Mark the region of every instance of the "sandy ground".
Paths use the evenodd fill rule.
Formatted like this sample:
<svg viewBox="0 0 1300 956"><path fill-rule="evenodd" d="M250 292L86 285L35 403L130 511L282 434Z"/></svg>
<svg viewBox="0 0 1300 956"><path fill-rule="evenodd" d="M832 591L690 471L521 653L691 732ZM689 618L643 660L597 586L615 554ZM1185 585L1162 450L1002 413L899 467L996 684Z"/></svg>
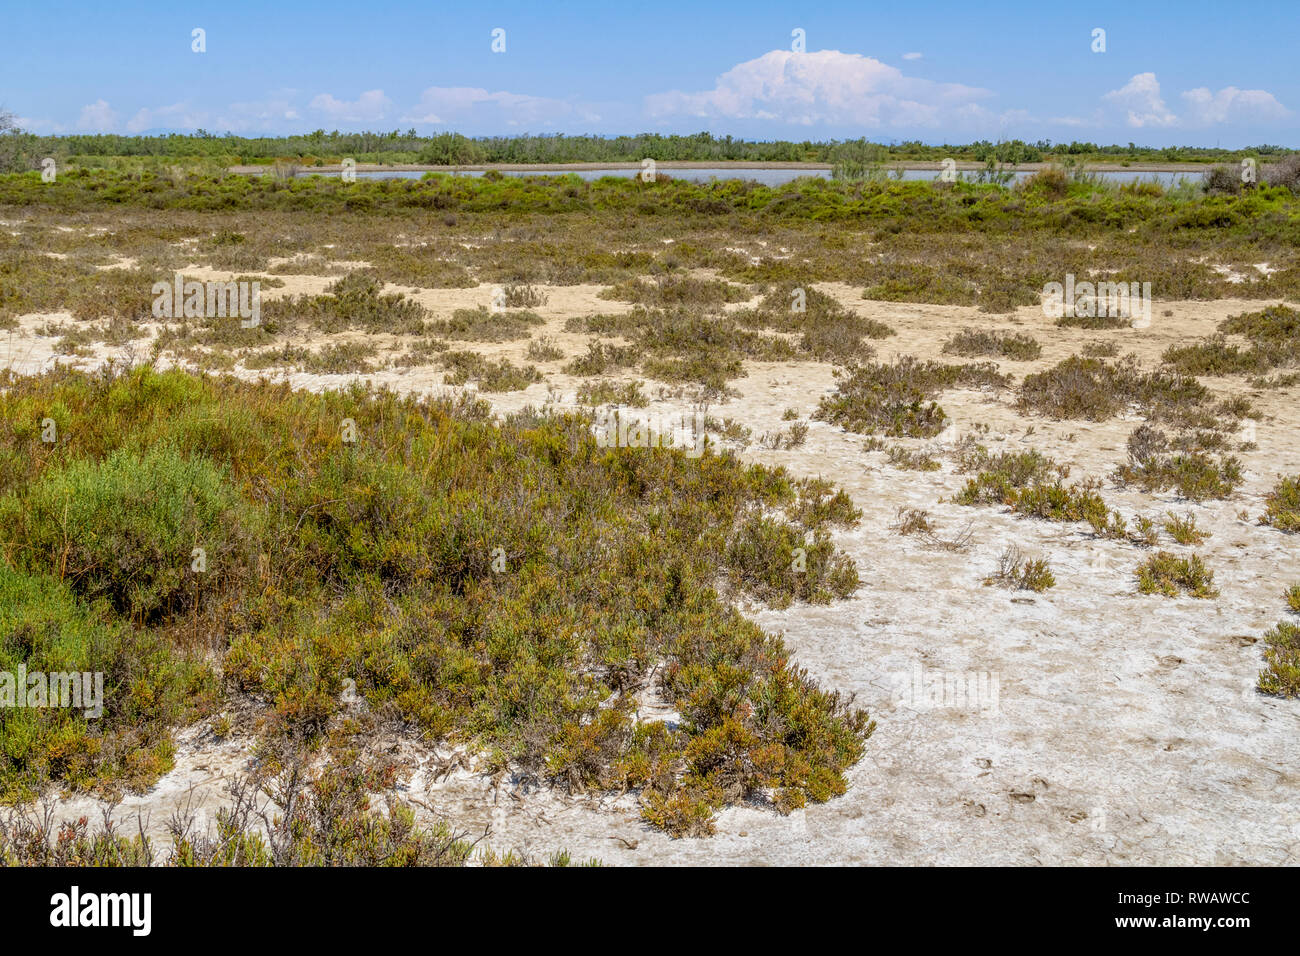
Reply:
<svg viewBox="0 0 1300 956"><path fill-rule="evenodd" d="M438 755L409 741L400 743L413 771L407 792L430 814L449 816L461 829L492 827L491 846L542 856L558 849L619 864L1279 864L1300 862L1300 702L1262 697L1252 689L1262 661L1260 634L1285 616L1282 589L1300 580L1298 540L1254 523L1278 474L1300 472L1300 408L1292 389L1250 393L1265 417L1256 425L1257 450L1241 454L1247 478L1233 499L1198 505L1105 487L1106 501L1129 517L1191 511L1214 536L1199 548L1223 593L1215 601L1140 596L1132 572L1147 553L1130 544L1093 540L1082 527L1015 518L998 508L966 508L944 502L965 483L947 460L939 472L896 471L858 435L812 421L805 446L780 452L749 445L746 458L841 484L864 514L861 523L835 540L856 562L863 584L854 598L822 607L744 608L761 626L784 634L798 661L827 686L854 693L880 724L843 797L784 818L761 806L723 810L713 838L674 840L641 824L633 797L572 797L549 790L525 793L462 768L434 784L429 773ZM1209 335L1223 317L1266 304L1246 301L1156 302L1151 327L1100 333L1056 328L1036 307L997 317L964 307L865 302L855 287L821 284L848 307L892 325L900 334L877 344L882 359L904 353L936 358L945 339L966 325L1031 332L1045 345L1039 361L1000 363L1017 377L1050 366L1091 341L1110 340L1152 365L1166 346ZM938 453L978 426L990 450L1034 448L1072 465L1071 479L1105 475L1121 461L1136 417L1093 423L1023 418L1009 395L955 391L941 397L954 426L934 441L900 443ZM180 733L176 767L148 793L126 798L118 815L146 814L149 830L160 835L171 811L188 803L209 813L220 804L226 778L244 766L249 739L219 741L201 725ZM805 420L836 381L828 364L750 364L738 397L710 411L749 426L756 437L788 426L781 413L794 407ZM597 297L600 286L547 287L544 334L571 355L585 349L586 336L562 332L565 317L627 308ZM1005 546L1050 559L1058 585L1041 595L982 586ZM25 316L14 333L0 334L0 364L33 373L54 361L50 340L30 331L56 316ZM927 509L948 537L969 526L974 542L965 553L950 554L889 530L901 506ZM572 392L580 381L559 373L563 360L539 364L547 381L520 392L484 396L503 412ZM406 392L442 391L439 369L388 369L363 378ZM441 316L456 307L490 304L491 287L417 291L414 296ZM975 680L979 699L927 695L923 689L945 673ZM282 276L287 285L265 296L321 291L330 278ZM342 384L353 376L288 374L295 386L317 389ZM527 341L472 347L522 364ZM98 816L93 800L63 799L60 814ZM1246 390L1241 380L1203 380L1225 395ZM653 401L649 411L686 410L681 400ZM78 364L95 364L117 350L101 350ZM1162 533L1161 549L1189 553Z"/></svg>

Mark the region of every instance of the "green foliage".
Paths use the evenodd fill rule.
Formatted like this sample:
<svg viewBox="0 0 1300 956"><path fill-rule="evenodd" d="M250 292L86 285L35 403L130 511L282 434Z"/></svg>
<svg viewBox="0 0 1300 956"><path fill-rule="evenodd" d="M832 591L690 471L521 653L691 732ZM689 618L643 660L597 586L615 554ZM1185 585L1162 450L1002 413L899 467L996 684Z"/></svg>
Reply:
<svg viewBox="0 0 1300 956"><path fill-rule="evenodd" d="M1285 532L1294 533L1300 530L1300 476L1280 478L1274 489L1267 494L1265 512L1259 519L1260 523L1273 527Z"/></svg>
<svg viewBox="0 0 1300 956"><path fill-rule="evenodd" d="M1046 558L1026 559L1015 545L1010 545L999 558L999 566L995 573L985 580L985 585L997 585L1013 589L1028 590L1040 593L1055 586L1056 581Z"/></svg>
<svg viewBox="0 0 1300 956"><path fill-rule="evenodd" d="M290 326L301 321L320 332L331 333L358 328L370 333L387 332L418 335L424 333L426 309L399 293L382 293L383 282L364 272L354 272L340 279L327 288L324 295L293 297L268 301L262 309L265 322Z"/></svg>
<svg viewBox="0 0 1300 956"><path fill-rule="evenodd" d="M617 285L600 293L601 298L626 301L653 307L688 306L699 308L715 308L727 303L741 302L751 298L747 291L732 284L718 280L700 279L684 275L668 274L657 276L649 280L637 278Z"/></svg>
<svg viewBox="0 0 1300 956"><path fill-rule="evenodd" d="M1046 371L1026 376L1020 389L1019 406L1022 410L1059 419L1079 419L1103 421L1119 414L1131 404L1151 416L1161 416L1180 420L1205 409L1210 397L1208 390L1193 378L1163 371L1142 372L1132 357L1113 364L1094 358L1071 356Z"/></svg>
<svg viewBox="0 0 1300 956"><path fill-rule="evenodd" d="M1289 610L1300 614L1300 584L1296 584L1289 587L1285 593L1285 597Z"/></svg>
<svg viewBox="0 0 1300 956"><path fill-rule="evenodd" d="M946 365L905 356L890 365L873 363L853 367L840 381L834 394L823 399L813 417L840 425L850 431L868 434L882 433L891 437L933 437L943 429L947 416L933 399L943 390L954 388L1004 387L1008 381L990 364Z"/></svg>
<svg viewBox="0 0 1300 956"><path fill-rule="evenodd" d="M483 305L475 309L455 309L451 319L428 323L426 327L430 332L448 339L484 342L500 342L528 338L532 328L545 322L534 313L527 311L491 312Z"/></svg>
<svg viewBox="0 0 1300 956"><path fill-rule="evenodd" d="M1190 512L1181 516L1170 513L1166 515L1164 523L1165 530L1181 545L1199 545L1211 536L1210 532L1198 528L1195 515Z"/></svg>
<svg viewBox="0 0 1300 956"><path fill-rule="evenodd" d="M1198 452L1190 454L1154 457L1123 465L1114 473L1113 478L1120 485L1135 485L1144 491L1157 493L1172 488L1183 498L1194 501L1228 498L1243 479L1239 459L1229 455L1219 460Z"/></svg>
<svg viewBox="0 0 1300 956"><path fill-rule="evenodd" d="M533 365L528 365L521 369L516 367L508 359L488 360L476 352L464 351L448 351L441 354L438 361L448 371L443 380L450 385L462 385L473 382L485 392L502 392L523 390L531 384L542 381L542 376Z"/></svg>
<svg viewBox="0 0 1300 956"><path fill-rule="evenodd" d="M1300 363L1300 311L1280 304L1259 311L1232 316L1219 324L1219 334L1204 341L1185 346L1172 346L1164 352L1163 361L1185 374L1234 375L1260 375L1275 368L1293 366ZM1230 343L1224 338L1227 334L1244 336L1250 343L1249 349Z"/></svg>
<svg viewBox="0 0 1300 956"><path fill-rule="evenodd" d="M1041 353L1041 346L1031 335L1024 333L993 332L967 328L950 338L943 346L943 352L968 357L991 355L1019 361L1034 361Z"/></svg>
<svg viewBox="0 0 1300 956"><path fill-rule="evenodd" d="M1300 627L1290 622L1282 622L1264 635L1266 668L1259 675L1257 687L1261 692L1287 698L1300 697Z"/></svg>
<svg viewBox="0 0 1300 956"><path fill-rule="evenodd" d="M149 786L171 766L172 747L167 725L199 715L212 707L217 682L209 663L170 646L160 635L137 631L113 617L106 606L82 602L66 584L49 575L23 573L0 562L0 671L13 681L20 665L30 674L102 674L102 715L87 717L90 701L79 707L25 707L18 697L29 693L29 686L11 686L14 698L0 708L0 801L30 799L52 779L78 789L100 786Z"/></svg>
<svg viewBox="0 0 1300 956"><path fill-rule="evenodd" d="M576 397L580 404L596 406L610 404L634 407L646 407L650 402L642 391L640 382L631 382L618 384L604 381L583 383L579 388Z"/></svg>
<svg viewBox="0 0 1300 956"><path fill-rule="evenodd" d="M1167 597L1177 597L1181 592L1196 598L1206 599L1218 596L1218 591L1213 586L1214 574L1205 565L1200 556L1194 554L1186 558L1180 557L1168 552L1161 551L1149 557L1136 571L1139 591L1144 594L1160 594Z"/></svg>
<svg viewBox="0 0 1300 956"><path fill-rule="evenodd" d="M586 417L519 415L495 425L481 402L406 398L359 388L319 394L147 367L116 377L60 371L33 378L10 377L0 395L0 491L11 510L0 534L5 554L70 596L50 574L62 574L83 595L102 595L103 632L81 624L89 648L122 646L112 685L128 731L165 743L165 726L182 717L178 702L199 686L170 645L186 636L219 660L228 690L267 701L267 733L313 740L336 718L344 679L353 681L375 710L406 718L429 740L497 753L506 766L575 789L640 790L650 820L665 800L697 820L728 803L780 790L783 801L824 800L844 790L843 771L861 755L870 719L792 667L784 643L740 616L714 589L719 582L777 604L844 596L858 584L852 563L830 543L827 525L857 520L844 493L707 451L696 460L669 449L600 449ZM54 779L92 780L94 762L27 757L11 772L26 780L43 759ZM674 728L637 722L635 700L643 692L659 695L684 716ZM209 577L191 593L186 571L194 542L207 542ZM403 848L409 841L380 835L340 858L371 861L369 847ZM52 416L67 444L43 451L37 423ZM92 747L93 735L70 724L63 753ZM26 583L18 608L52 600ZM301 860L324 860L330 852L313 837ZM11 638L4 653L28 657L30 638ZM64 537L65 526L96 532Z"/></svg>
<svg viewBox="0 0 1300 956"><path fill-rule="evenodd" d="M100 462L78 458L44 472L37 481L0 499L0 520L9 530L7 552L21 567L67 581L87 599L107 598L119 611L142 621L191 608L202 588L213 586L211 579L241 576L246 560L245 545L255 520L220 468L206 459L186 457L174 445L158 444L138 453L119 447ZM194 571L195 549L202 549L202 570Z"/></svg>

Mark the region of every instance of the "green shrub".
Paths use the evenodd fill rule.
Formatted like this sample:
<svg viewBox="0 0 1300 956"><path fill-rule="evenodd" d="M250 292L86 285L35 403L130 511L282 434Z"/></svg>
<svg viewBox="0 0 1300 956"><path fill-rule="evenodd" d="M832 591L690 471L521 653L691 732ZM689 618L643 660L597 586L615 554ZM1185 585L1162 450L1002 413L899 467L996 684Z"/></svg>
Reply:
<svg viewBox="0 0 1300 956"><path fill-rule="evenodd" d="M1020 361L1031 361L1037 359L1041 353L1041 345L1031 335L1024 333L993 332L968 328L953 336L944 344L942 352L969 357L992 355Z"/></svg>
<svg viewBox="0 0 1300 956"><path fill-rule="evenodd" d="M1145 373L1140 370L1131 356L1121 362L1109 364L1099 359L1071 356L1049 370L1026 376L1020 389L1019 406L1022 411L1046 415L1058 419L1080 419L1102 421L1113 417L1132 404L1150 416L1161 416L1182 420L1192 413L1203 410L1210 397L1208 390L1193 378L1161 371Z"/></svg>
<svg viewBox="0 0 1300 956"><path fill-rule="evenodd" d="M373 276L364 272L354 272L332 283L322 295L293 297L271 300L264 303L262 311L263 323L275 327L291 327L298 322L305 322L318 331L332 333L358 328L370 333L423 334L427 312L420 304L400 293L382 294L383 283Z"/></svg>
<svg viewBox="0 0 1300 956"><path fill-rule="evenodd" d="M344 681L351 681L374 713L408 720L427 740L486 754L492 766L576 790L638 791L651 821L661 800L699 821L738 799L769 799L782 808L843 793L845 769L860 757L873 726L868 716L789 665L790 651L720 598L718 586L782 604L847 595L858 585L852 562L831 543L827 526L857 520L851 500L826 482L803 481L705 449L698 459L670 449L599 447L587 416L518 414L494 422L485 403L463 398L422 399L356 387L312 395L277 384L141 369L117 377L58 370L39 377L7 376L0 394L0 498L6 503L4 553L26 573L58 569L83 593L100 594L107 627L130 638L114 667L156 734L101 751L114 779L137 784L164 769L167 726L222 703L210 683L187 677L187 652L221 662L221 694L259 701L259 753L283 738L317 744L340 721ZM97 783L109 772L78 755L97 747L95 730L69 724L59 744L68 768L29 749L30 761L12 771L32 789L46 776ZM209 576L191 604L189 578L166 575L174 548L188 570L194 518L207 542ZM651 692L683 714L673 728L637 720L636 699ZM63 441L50 449L40 445L40 420L54 418ZM73 539L63 533L77 521L114 535ZM372 860L366 840L339 859ZM14 631L23 656L32 640L25 626ZM245 574L235 558L257 551Z"/></svg>
<svg viewBox="0 0 1300 956"><path fill-rule="evenodd" d="M1040 593L1054 586L1056 582L1048 561L1044 559L1025 559L1017 546L1011 544L1001 556L998 569L984 581L985 585L995 584L1012 589L1029 590Z"/></svg>
<svg viewBox="0 0 1300 956"><path fill-rule="evenodd" d="M456 309L451 319L429 322L426 327L429 332L448 339L484 342L501 342L527 338L532 328L545 322L534 313L526 311L508 312L491 312L485 307L481 306L476 309Z"/></svg>
<svg viewBox="0 0 1300 956"><path fill-rule="evenodd" d="M1164 525L1166 531L1181 545L1199 545L1210 537L1210 532L1198 528L1195 516L1189 512L1183 516L1179 516L1172 513L1166 515Z"/></svg>
<svg viewBox="0 0 1300 956"><path fill-rule="evenodd" d="M1257 687L1261 692L1287 698L1300 697L1300 626L1287 622L1282 622L1264 635L1266 668L1259 675Z"/></svg>
<svg viewBox="0 0 1300 956"><path fill-rule="evenodd" d="M0 563L0 671L12 680L21 664L29 675L77 672L85 675L102 674L101 715L87 717L88 700L80 707L25 708L17 696L29 693L33 685L9 687L14 697L0 706L0 802L30 799L51 782L78 789L123 785L136 788L149 786L171 766L172 744L167 725L211 707L217 682L209 665L177 651L153 634L135 631L127 624L114 620L105 607L85 605L65 584L48 575L22 573Z"/></svg>
<svg viewBox="0 0 1300 956"><path fill-rule="evenodd" d="M207 460L186 457L171 445L158 445L138 454L120 448L99 462L78 459L48 472L22 494L11 493L0 501L0 519L6 527L6 550L27 567L67 581L87 599L106 598L119 610L141 620L190 608L201 591L219 584L220 579L242 574L247 560L246 546L253 523L244 502L219 468Z"/></svg>
<svg viewBox="0 0 1300 956"><path fill-rule="evenodd" d="M542 381L542 376L534 366L528 365L521 369L515 366L507 359L489 360L475 352L463 351L449 351L441 354L438 361L447 371L443 381L449 385L463 385L473 382L485 392L502 392L523 390L531 384Z"/></svg>
<svg viewBox="0 0 1300 956"><path fill-rule="evenodd" d="M933 399L941 390L959 387L1003 387L1008 381L991 364L945 365L904 356L891 365L874 363L853 367L840 381L834 394L823 399L813 417L840 425L850 431L869 434L882 433L891 437L933 437L943 429L947 416Z"/></svg>
<svg viewBox="0 0 1300 956"><path fill-rule="evenodd" d="M1300 614L1300 584L1296 584L1289 587L1285 593L1285 597L1289 610Z"/></svg>
<svg viewBox="0 0 1300 956"><path fill-rule="evenodd" d="M1275 488L1267 494L1265 512L1259 519L1260 523L1277 528L1282 531L1292 533L1300 531L1300 476L1281 478Z"/></svg>
<svg viewBox="0 0 1300 956"><path fill-rule="evenodd" d="M1187 558L1182 558L1168 552L1161 551L1147 559L1136 571L1139 591L1144 594L1158 593L1168 597L1176 597L1182 592L1196 598L1206 599L1216 597L1219 593L1213 586L1214 576L1199 556L1194 554Z"/></svg>
<svg viewBox="0 0 1300 956"><path fill-rule="evenodd" d="M728 548L727 559L735 581L775 607L786 607L795 599L821 603L851 595L859 585L858 575L850 558L836 553L826 532L816 532L811 541L791 526L763 517L753 517L740 527Z"/></svg>

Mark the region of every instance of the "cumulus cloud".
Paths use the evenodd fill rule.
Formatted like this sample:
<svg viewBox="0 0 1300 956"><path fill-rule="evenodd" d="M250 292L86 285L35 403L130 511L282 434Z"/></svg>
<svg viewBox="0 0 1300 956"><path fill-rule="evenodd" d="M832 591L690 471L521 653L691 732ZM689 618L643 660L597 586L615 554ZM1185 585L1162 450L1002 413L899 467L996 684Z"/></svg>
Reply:
<svg viewBox="0 0 1300 956"><path fill-rule="evenodd" d="M392 101L379 89L363 92L357 100L351 102L340 100L327 93L318 94L309 102L309 108L314 111L326 114L331 120L351 122L373 122L383 119L392 105Z"/></svg>
<svg viewBox="0 0 1300 956"><path fill-rule="evenodd" d="M850 124L870 127L937 126L945 123L988 117L978 102L992 95L991 91L954 83L939 83L905 76L902 71L871 57L830 50L802 53L778 50L737 65L719 77L713 90L698 92L671 91L646 97L646 111L652 118L689 117L769 120L799 125Z"/></svg>
<svg viewBox="0 0 1300 956"><path fill-rule="evenodd" d="M1125 86L1104 94L1103 100L1117 105L1127 112L1127 125L1136 128L1172 126L1178 124L1178 118L1166 105L1161 95L1160 85L1154 73L1148 72L1133 76Z"/></svg>
<svg viewBox="0 0 1300 956"><path fill-rule="evenodd" d="M1103 101L1117 105L1126 112L1127 125L1134 128L1155 127L1204 127L1248 121L1265 122L1284 118L1291 114L1272 94L1262 90L1242 90L1230 85L1215 93L1204 87L1188 90L1180 94L1184 107L1181 115L1174 113L1166 104L1161 94L1161 87L1154 72L1134 75L1126 85L1103 96Z"/></svg>
<svg viewBox="0 0 1300 956"><path fill-rule="evenodd" d="M204 127L205 123L202 113L193 113L185 102L154 108L140 108L126 124L127 133L137 134L149 129L165 127L188 129Z"/></svg>
<svg viewBox="0 0 1300 956"><path fill-rule="evenodd" d="M402 117L402 121L434 125L458 125L470 122L482 125L504 124L508 126L538 128L555 125L558 121L575 119L585 122L597 122L600 118L591 108L557 99L503 91L491 92L482 88L456 87L430 87L422 92L418 103Z"/></svg>
<svg viewBox="0 0 1300 956"><path fill-rule="evenodd" d="M902 55L902 59L906 61L921 60L923 55L919 52L908 52L903 54Z"/></svg>
<svg viewBox="0 0 1300 956"><path fill-rule="evenodd" d="M1282 119L1291 113L1271 94L1262 90L1241 90L1230 85L1215 93L1204 87L1182 92L1181 97L1187 107L1187 122L1192 125L1208 125L1246 121L1264 121Z"/></svg>
<svg viewBox="0 0 1300 956"><path fill-rule="evenodd" d="M219 130L236 132L261 131L284 128L284 123L298 120L301 116L292 101L295 90L273 92L264 99L229 104L210 125Z"/></svg>
<svg viewBox="0 0 1300 956"><path fill-rule="evenodd" d="M77 123L77 130L91 132L107 132L116 129L119 121L118 115L104 99L98 99L95 103L84 106Z"/></svg>

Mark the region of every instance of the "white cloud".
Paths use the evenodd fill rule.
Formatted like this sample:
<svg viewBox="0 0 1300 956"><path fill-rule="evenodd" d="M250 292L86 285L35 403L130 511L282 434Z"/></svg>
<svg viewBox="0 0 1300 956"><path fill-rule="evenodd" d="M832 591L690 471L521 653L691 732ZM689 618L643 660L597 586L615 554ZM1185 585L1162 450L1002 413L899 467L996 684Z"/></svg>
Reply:
<svg viewBox="0 0 1300 956"><path fill-rule="evenodd" d="M600 118L591 108L562 100L503 91L490 92L482 88L454 87L431 87L423 91L417 104L400 117L403 122L437 125L460 125L469 122L487 126L502 123L508 126L538 128L554 125L559 121L576 119L586 122L597 122Z"/></svg>
<svg viewBox="0 0 1300 956"><path fill-rule="evenodd" d="M989 90L952 83L938 83L906 76L898 69L870 57L830 50L802 53L777 50L736 66L719 77L714 89L695 93L672 91L646 97L646 110L655 119L677 116L770 120L800 125L849 124L871 127L936 127L946 123L987 120L990 116L977 102L993 95Z"/></svg>
<svg viewBox="0 0 1300 956"><path fill-rule="evenodd" d="M231 103L213 120L199 125L223 132L269 131L284 128L284 123L298 120L301 116L292 103L295 90L274 91L263 100Z"/></svg>
<svg viewBox="0 0 1300 956"><path fill-rule="evenodd" d="M193 113L185 102L168 106L153 108L141 108L126 124L127 133L137 134L149 129L164 127L187 129L199 128L205 125L202 113Z"/></svg>
<svg viewBox="0 0 1300 956"><path fill-rule="evenodd" d="M1155 127L1202 127L1246 121L1269 121L1283 118L1291 114L1272 94L1262 90L1242 90L1232 86L1226 87L1215 93L1204 87L1188 90L1179 95L1185 106L1181 116L1169 109L1161 95L1160 85L1154 73L1148 72L1133 76L1125 86L1103 95L1103 101L1116 104L1126 111L1127 125L1134 128Z"/></svg>
<svg viewBox="0 0 1300 956"><path fill-rule="evenodd" d="M1153 72L1134 75L1127 84L1119 89L1108 92L1101 98L1105 101L1117 104L1127 112L1127 125L1135 128L1170 126L1178 124L1178 118L1167 107L1161 95L1159 82Z"/></svg>
<svg viewBox="0 0 1300 956"><path fill-rule="evenodd" d="M99 99L95 103L83 106L77 125L77 130L92 132L108 132L117 128L118 120L118 115L105 100Z"/></svg>
<svg viewBox="0 0 1300 956"><path fill-rule="evenodd" d="M337 121L372 122L383 119L392 105L392 101L379 89L363 92L356 101L350 102L338 100L330 94L322 93L312 99L308 107L315 111L324 113L330 118Z"/></svg>
<svg viewBox="0 0 1300 956"><path fill-rule="evenodd" d="M1241 90L1230 85L1215 93L1204 87L1182 92L1181 97L1187 105L1187 123L1198 126L1237 122L1245 120L1263 121L1281 119L1290 113L1272 94L1262 90Z"/></svg>
<svg viewBox="0 0 1300 956"><path fill-rule="evenodd" d="M922 53L918 52L908 52L903 54L901 58L906 61L922 60Z"/></svg>

